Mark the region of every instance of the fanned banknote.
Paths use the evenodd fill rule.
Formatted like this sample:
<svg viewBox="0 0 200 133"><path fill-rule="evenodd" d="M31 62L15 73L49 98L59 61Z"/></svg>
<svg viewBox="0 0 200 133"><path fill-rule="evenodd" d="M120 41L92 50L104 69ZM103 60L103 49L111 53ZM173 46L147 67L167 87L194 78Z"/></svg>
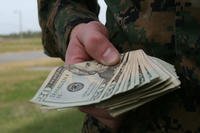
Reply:
<svg viewBox="0 0 200 133"><path fill-rule="evenodd" d="M146 55L143 50L136 50L125 53L121 55L121 62L114 66L105 66L95 61L89 61L72 65L63 66L53 69L38 91L31 101L44 106L48 109L64 109L69 107L73 107L89 105L94 105L100 108L104 108L108 110L112 116L117 116L126 112L132 110L165 94L178 88L179 88L180 82L176 73L174 66L160 59Z"/></svg>

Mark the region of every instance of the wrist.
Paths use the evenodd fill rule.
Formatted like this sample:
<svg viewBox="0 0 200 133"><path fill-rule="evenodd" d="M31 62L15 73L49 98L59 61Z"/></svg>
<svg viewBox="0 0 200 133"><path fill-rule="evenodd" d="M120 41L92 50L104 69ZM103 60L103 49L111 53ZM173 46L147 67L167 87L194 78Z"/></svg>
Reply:
<svg viewBox="0 0 200 133"><path fill-rule="evenodd" d="M83 22L75 25L74 28L72 28L69 38L71 39L71 38L76 36L80 30L84 30L84 28L87 24L92 23L101 23L98 21L91 21L87 22L88 21L84 22Z"/></svg>

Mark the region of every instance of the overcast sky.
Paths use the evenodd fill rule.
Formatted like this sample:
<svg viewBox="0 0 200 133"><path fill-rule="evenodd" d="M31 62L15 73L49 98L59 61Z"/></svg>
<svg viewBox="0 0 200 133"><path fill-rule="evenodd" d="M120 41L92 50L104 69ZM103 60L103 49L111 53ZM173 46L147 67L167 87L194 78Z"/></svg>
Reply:
<svg viewBox="0 0 200 133"><path fill-rule="evenodd" d="M38 0L0 0L0 34L1 34L18 33L19 31L19 12L21 12L22 16L22 30L25 31L29 30L34 31L38 31L40 30L38 22L37 13L37 8L36 1Z"/></svg>
<svg viewBox="0 0 200 133"><path fill-rule="evenodd" d="M40 28L38 23L37 6L37 0L0 0L0 34L7 34L14 33L18 33L20 28L19 27L20 23L19 22L19 12L21 12L22 16L22 30L25 31L31 30L32 31L40 31ZM99 2L102 6L103 3L104 10L100 15L103 22L105 22L105 5L103 2L103 0L99 0Z"/></svg>

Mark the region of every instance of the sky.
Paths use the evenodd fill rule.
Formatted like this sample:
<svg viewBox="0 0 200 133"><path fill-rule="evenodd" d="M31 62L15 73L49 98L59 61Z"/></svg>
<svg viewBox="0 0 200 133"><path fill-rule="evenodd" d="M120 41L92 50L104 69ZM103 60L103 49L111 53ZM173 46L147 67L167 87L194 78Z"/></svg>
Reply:
<svg viewBox="0 0 200 133"><path fill-rule="evenodd" d="M19 12L21 12L22 20L22 31L29 31L27 30L36 31L40 31L40 28L38 23L37 8L37 0L0 0L0 34L6 34L15 33L19 33Z"/></svg>
<svg viewBox="0 0 200 133"><path fill-rule="evenodd" d="M19 33L21 29L23 30L21 31L40 31L39 23L38 23L37 4L37 0L0 0L0 34L6 34L15 33ZM101 10L99 17L101 19L102 23L105 23L105 14L106 6L103 0L98 0L103 10ZM20 26L20 19L19 15L21 12L21 22L22 28Z"/></svg>

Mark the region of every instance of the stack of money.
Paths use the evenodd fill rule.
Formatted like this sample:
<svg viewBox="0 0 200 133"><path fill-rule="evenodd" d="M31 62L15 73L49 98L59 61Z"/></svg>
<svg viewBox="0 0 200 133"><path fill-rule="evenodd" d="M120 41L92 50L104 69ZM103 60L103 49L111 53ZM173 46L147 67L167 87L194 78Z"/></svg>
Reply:
<svg viewBox="0 0 200 133"><path fill-rule="evenodd" d="M142 50L135 50L122 54L121 59L121 63L114 66L105 66L95 61L89 61L72 65L62 66L54 69L49 75L41 87L31 101L38 104L45 106L49 109L61 109L69 107L73 107L89 105L93 105L97 107L107 109L112 116L117 116L126 112L132 110L165 94L178 88L179 88L180 82L176 74L174 66L160 59L153 57L149 56Z"/></svg>

